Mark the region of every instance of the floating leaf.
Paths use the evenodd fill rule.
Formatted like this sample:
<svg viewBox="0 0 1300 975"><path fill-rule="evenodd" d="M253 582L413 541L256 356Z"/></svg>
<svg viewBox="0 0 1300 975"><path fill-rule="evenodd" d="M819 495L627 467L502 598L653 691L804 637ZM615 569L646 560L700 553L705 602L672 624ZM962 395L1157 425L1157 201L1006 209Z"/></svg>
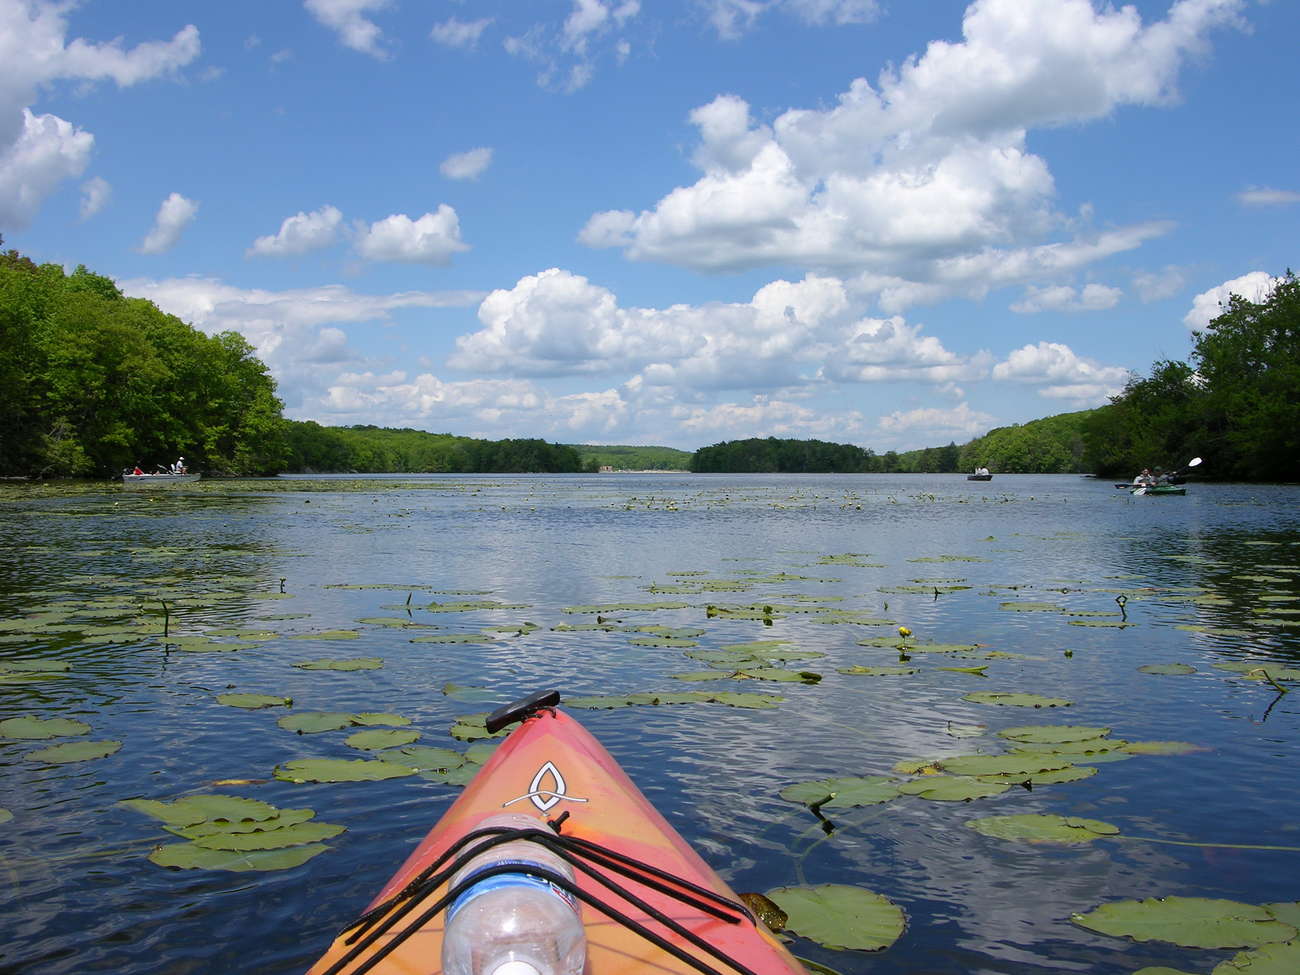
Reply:
<svg viewBox="0 0 1300 975"><path fill-rule="evenodd" d="M1127 742L1122 749L1126 752L1137 755L1175 755L1188 754L1205 750L1202 746L1198 746L1191 743L1175 741L1144 741L1145 742Z"/></svg>
<svg viewBox="0 0 1300 975"><path fill-rule="evenodd" d="M531 607L525 604L508 604L489 600L483 601L467 601L440 603L433 602L423 607L426 611L437 613L458 613L487 610L503 610L526 609Z"/></svg>
<svg viewBox="0 0 1300 975"><path fill-rule="evenodd" d="M456 769L465 764L466 756L452 749L431 746L407 745L403 747L388 749L375 756L383 760L408 766L422 772L428 771Z"/></svg>
<svg viewBox="0 0 1300 975"><path fill-rule="evenodd" d="M978 755L956 756L938 760L937 764L946 771L956 775L985 776L1003 775L1007 776L1030 775L1067 768L1071 763L1052 755L1005 754L1001 755Z"/></svg>
<svg viewBox="0 0 1300 975"><path fill-rule="evenodd" d="M42 659L34 659L32 660L18 660L0 661L0 671L35 673L56 673L70 671L71 665L65 661Z"/></svg>
<svg viewBox="0 0 1300 975"><path fill-rule="evenodd" d="M1041 695L1022 693L996 692L974 692L964 695L962 699L975 703L1003 706L1032 707L1036 708L1049 707L1060 707L1071 706L1072 702L1066 699L1046 697Z"/></svg>
<svg viewBox="0 0 1300 975"><path fill-rule="evenodd" d="M751 892L741 892L738 896L743 903L748 907L755 917L775 933L784 930L789 916L774 902L762 894Z"/></svg>
<svg viewBox="0 0 1300 975"><path fill-rule="evenodd" d="M1064 612L1064 608L1054 603L1025 601L1019 602L1013 601L999 603L1001 609L1019 612Z"/></svg>
<svg viewBox="0 0 1300 975"><path fill-rule="evenodd" d="M421 737L421 732L410 730L388 729L373 729L354 733L343 740L345 745L361 750L374 751L411 744Z"/></svg>
<svg viewBox="0 0 1300 975"><path fill-rule="evenodd" d="M840 808L880 804L898 797L897 780L881 776L864 777L839 777L801 783L785 787L779 793L782 798L811 806L834 807Z"/></svg>
<svg viewBox="0 0 1300 975"><path fill-rule="evenodd" d="M378 712L361 712L352 716L355 724L366 726L392 726L401 727L411 725L411 720L399 714Z"/></svg>
<svg viewBox="0 0 1300 975"><path fill-rule="evenodd" d="M462 703L477 704L491 703L499 699L500 695L491 689L471 686L463 686L449 682L443 685L442 691L444 695Z"/></svg>
<svg viewBox="0 0 1300 975"><path fill-rule="evenodd" d="M857 665L850 667L837 669L839 673L849 675L880 676L902 676L916 673L916 669L903 666L866 666Z"/></svg>
<svg viewBox="0 0 1300 975"><path fill-rule="evenodd" d="M1293 941L1286 943L1270 943L1251 950L1240 952L1232 958L1221 963L1213 969L1212 975L1291 975L1300 970L1300 942Z"/></svg>
<svg viewBox="0 0 1300 975"><path fill-rule="evenodd" d="M72 719L62 718L43 719L38 717L18 717L0 720L0 739L38 740L54 738L79 736L89 734L91 727L83 722Z"/></svg>
<svg viewBox="0 0 1300 975"><path fill-rule="evenodd" d="M631 645L645 647L672 648L687 648L699 646L698 641L691 639L651 634L630 637L628 641Z"/></svg>
<svg viewBox="0 0 1300 975"><path fill-rule="evenodd" d="M781 887L768 891L766 896L777 904L787 915L786 929L833 950L880 950L893 944L902 934L905 924L904 914L898 906L882 895L863 888L838 884L823 884L809 887Z"/></svg>
<svg viewBox="0 0 1300 975"><path fill-rule="evenodd" d="M71 763L99 759L116 753L122 746L122 742L109 740L107 741L94 741L62 743L32 752L25 756L27 760L55 764Z"/></svg>
<svg viewBox="0 0 1300 975"><path fill-rule="evenodd" d="M987 836L1005 840L1022 841L1037 844L1083 844L1105 837L1119 834L1119 827L1097 820L1046 814L1021 814L1017 815L993 816L966 821L967 826Z"/></svg>
<svg viewBox="0 0 1300 975"><path fill-rule="evenodd" d="M783 682L798 682L808 684L818 683L822 678L820 674L809 671L796 671L787 669L766 667L750 668L738 671L736 677Z"/></svg>
<svg viewBox="0 0 1300 975"><path fill-rule="evenodd" d="M270 695L246 693L229 693L216 696L218 703L228 706L246 709L258 709L277 706L292 707L293 699L289 697L281 697Z"/></svg>
<svg viewBox="0 0 1300 975"><path fill-rule="evenodd" d="M984 782L973 778L945 775L932 775L912 782L900 784L897 788L901 794L914 795L924 799L935 801L970 801L974 799L990 797L1006 791L1010 788L1010 783Z"/></svg>
<svg viewBox="0 0 1300 975"><path fill-rule="evenodd" d="M276 829L245 832L219 832L194 840L195 845L204 849L234 851L253 851L277 849L318 842L335 836L345 831L345 826L325 823L305 822L305 823L286 825Z"/></svg>
<svg viewBox="0 0 1300 975"><path fill-rule="evenodd" d="M0 825L11 821L14 817L13 813L7 809L0 808Z"/></svg>
<svg viewBox="0 0 1300 975"><path fill-rule="evenodd" d="M304 711L284 716L277 721L278 725L284 729L302 734L316 733L348 727L356 723L354 714L342 712L326 712Z"/></svg>
<svg viewBox="0 0 1300 975"><path fill-rule="evenodd" d="M359 781L375 781L406 776L415 774L415 769L379 759L304 759L290 761L275 767L274 778L296 783L315 782L325 783Z"/></svg>
<svg viewBox="0 0 1300 975"><path fill-rule="evenodd" d="M274 815L267 819L209 820L183 827L169 825L163 826L167 831L188 840L197 840L220 833L227 834L273 831L307 822L315 817L315 811L310 809L277 809Z"/></svg>
<svg viewBox="0 0 1300 975"><path fill-rule="evenodd" d="M1188 675L1196 673L1196 668L1186 664L1177 663L1169 664L1151 664L1140 666L1136 669L1143 673L1159 675Z"/></svg>
<svg viewBox="0 0 1300 975"><path fill-rule="evenodd" d="M1085 928L1116 937L1129 937L1139 941L1159 940L1187 947L1212 948L1231 948L1254 947L1276 941L1286 941L1296 937L1298 929L1277 920L1264 907L1220 899L1170 896L1172 897L1112 902L1087 913L1071 915L1073 922Z"/></svg>
<svg viewBox="0 0 1300 975"><path fill-rule="evenodd" d="M1069 625L1085 627L1108 628L1125 628L1138 625L1132 622L1097 619L1069 619Z"/></svg>
<svg viewBox="0 0 1300 975"><path fill-rule="evenodd" d="M382 658L351 658L341 659L321 658L292 664L293 667L306 670L322 670L345 671L373 670L383 668L383 662Z"/></svg>
<svg viewBox="0 0 1300 975"><path fill-rule="evenodd" d="M312 844L281 849L243 852L205 849L192 843L179 843L160 847L151 854L149 860L161 866L184 869L206 869L236 871L268 871L297 867L330 848L323 844Z"/></svg>
<svg viewBox="0 0 1300 975"><path fill-rule="evenodd" d="M446 633L423 636L413 638L408 642L415 643L452 644L470 644L493 643L497 638L491 634L480 632L474 633Z"/></svg>
<svg viewBox="0 0 1300 975"><path fill-rule="evenodd" d="M289 637L289 639L298 640L353 640L359 638L359 633L354 630L331 630L313 633L299 634Z"/></svg>
<svg viewBox="0 0 1300 975"><path fill-rule="evenodd" d="M1035 742L1050 743L1073 742L1106 737L1112 732L1109 727L1089 726L1047 725L1030 725L1007 728L997 733L1001 737L1019 742L1031 743Z"/></svg>
<svg viewBox="0 0 1300 975"><path fill-rule="evenodd" d="M784 699L779 696L751 693L729 692L721 692L708 695L708 700L733 707L742 708L764 709L775 707Z"/></svg>

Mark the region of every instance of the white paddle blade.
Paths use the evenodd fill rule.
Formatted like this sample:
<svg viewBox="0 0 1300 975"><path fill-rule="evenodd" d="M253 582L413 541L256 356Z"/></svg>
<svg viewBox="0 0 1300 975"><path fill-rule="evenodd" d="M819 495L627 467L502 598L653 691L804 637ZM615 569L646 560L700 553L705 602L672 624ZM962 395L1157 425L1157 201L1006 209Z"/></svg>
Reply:
<svg viewBox="0 0 1300 975"><path fill-rule="evenodd" d="M1202 457L1196 457L1188 462L1187 467L1190 468L1198 466L1202 463Z"/></svg>
<svg viewBox="0 0 1300 975"><path fill-rule="evenodd" d="M1142 486L1133 491L1132 494L1135 496L1144 496L1146 493L1146 487Z"/></svg>

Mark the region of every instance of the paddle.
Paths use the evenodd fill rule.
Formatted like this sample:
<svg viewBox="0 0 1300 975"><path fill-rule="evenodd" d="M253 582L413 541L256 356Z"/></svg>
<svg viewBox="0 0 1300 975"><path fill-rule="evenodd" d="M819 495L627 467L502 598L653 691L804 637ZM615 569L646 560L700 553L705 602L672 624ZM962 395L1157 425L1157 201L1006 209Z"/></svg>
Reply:
<svg viewBox="0 0 1300 975"><path fill-rule="evenodd" d="M1203 462L1202 457L1194 457L1182 468L1171 473L1175 475L1181 474L1198 466ZM1132 492L1133 496L1144 496L1147 492L1147 486L1145 485L1139 487ZM1170 476L1166 474L1166 479Z"/></svg>

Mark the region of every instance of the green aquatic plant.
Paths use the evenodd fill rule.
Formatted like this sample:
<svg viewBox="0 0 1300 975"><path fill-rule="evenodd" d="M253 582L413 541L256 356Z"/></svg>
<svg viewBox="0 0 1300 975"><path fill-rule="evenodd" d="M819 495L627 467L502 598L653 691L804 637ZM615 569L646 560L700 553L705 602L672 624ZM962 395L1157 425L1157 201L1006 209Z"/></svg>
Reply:
<svg viewBox="0 0 1300 975"><path fill-rule="evenodd" d="M1169 664L1151 664L1139 666L1137 670L1142 673L1157 675L1188 675L1196 673L1196 668L1182 663L1173 663Z"/></svg>
<svg viewBox="0 0 1300 975"><path fill-rule="evenodd" d="M970 777L938 774L940 775L927 775L914 781L900 784L897 788L900 794L911 795L933 801L960 801L967 802L980 798L986 798L1006 792L1010 787L1010 783L1000 782L988 782Z"/></svg>
<svg viewBox="0 0 1300 975"><path fill-rule="evenodd" d="M899 780L881 776L862 777L836 777L793 784L780 790L779 795L784 799L806 805L813 809L826 808L844 808L885 803L899 796Z"/></svg>
<svg viewBox="0 0 1300 975"><path fill-rule="evenodd" d="M355 749L366 751L377 751L412 744L421 737L420 731L401 729L369 729L353 733L344 739L344 744Z"/></svg>
<svg viewBox="0 0 1300 975"><path fill-rule="evenodd" d="M1004 706L1029 707L1037 708L1050 707L1064 707L1071 706L1073 702L1066 699L1049 697L1035 694L1008 692L972 692L965 695L961 699L976 703Z"/></svg>
<svg viewBox="0 0 1300 975"><path fill-rule="evenodd" d="M293 703L293 698L262 694L244 693L229 693L218 695L216 699L218 703L228 706L245 709L259 709L278 706L291 707Z"/></svg>
<svg viewBox="0 0 1300 975"><path fill-rule="evenodd" d="M25 756L26 760L51 764L62 764L94 760L106 757L115 753L122 748L122 742L114 740L100 741L70 742L54 745L29 753Z"/></svg>
<svg viewBox="0 0 1300 975"><path fill-rule="evenodd" d="M1048 814L1017 814L1013 815L992 816L968 820L965 825L985 835L999 839L1028 842L1034 844L1052 844L1075 845L1089 843L1099 839L1117 836L1120 832L1120 828L1104 821Z"/></svg>
<svg viewBox="0 0 1300 975"><path fill-rule="evenodd" d="M383 667L383 659L363 657L339 659L323 658L293 663L292 666L299 669L310 670L353 671L366 670L375 670Z"/></svg>
<svg viewBox="0 0 1300 975"><path fill-rule="evenodd" d="M90 733L91 726L75 719L59 718L45 719L31 716L0 720L0 739L36 740L86 735Z"/></svg>
<svg viewBox="0 0 1300 975"><path fill-rule="evenodd" d="M302 759L285 762L276 766L272 775L278 780L296 783L330 783L368 781L376 781L413 775L417 770L408 766L380 759L326 759Z"/></svg>
<svg viewBox="0 0 1300 975"><path fill-rule="evenodd" d="M1186 947L1209 948L1233 948L1256 947L1272 942L1289 941L1297 937L1297 928L1278 920L1266 907L1221 899L1171 896L1164 898L1116 901L1087 912L1072 915L1071 920L1077 925L1114 937L1127 937L1137 941L1163 941Z"/></svg>
<svg viewBox="0 0 1300 975"><path fill-rule="evenodd" d="M817 886L780 887L767 891L765 895L787 914L786 930L831 949L874 951L889 947L902 935L906 922L903 911L885 896L860 887L840 884L822 884Z"/></svg>

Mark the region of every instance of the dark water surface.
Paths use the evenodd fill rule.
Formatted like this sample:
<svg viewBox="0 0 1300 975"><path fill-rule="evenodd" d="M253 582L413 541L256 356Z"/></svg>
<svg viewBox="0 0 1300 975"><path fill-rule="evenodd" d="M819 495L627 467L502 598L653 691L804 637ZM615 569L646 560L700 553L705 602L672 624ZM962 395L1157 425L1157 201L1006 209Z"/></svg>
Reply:
<svg viewBox="0 0 1300 975"><path fill-rule="evenodd" d="M1254 903L1300 900L1300 697L1213 665L1244 660L1300 668L1300 488L1192 484L1185 498L1133 498L1103 482L1073 477L1001 476L983 485L954 476L766 477L604 475L207 483L153 496L114 488L0 487L0 717L72 717L92 725L89 739L122 741L119 752L98 760L53 765L26 758L52 741L0 741L0 873L0 971L16 973L299 973L374 894L459 791L418 776L371 783L296 785L271 778L277 764L301 757L361 757L342 742L348 731L298 736L276 726L286 709L243 710L216 703L227 690L292 696L295 710L399 712L429 745L466 748L447 734L455 716L489 709L444 696L445 683L489 688L500 702L549 685L570 696L709 688L669 676L705 667L676 648L632 646L628 633L554 630L596 617L564 612L569 606L677 601L688 609L605 611L622 623L701 628L700 649L773 638L826 655L791 665L825 675L819 685L727 680L727 689L781 695L771 710L704 704L575 711L689 842L739 891L818 882L855 883L888 896L907 913L907 932L883 953L834 952L801 940L795 951L846 973L1129 973L1150 964L1206 972L1234 953L1112 939L1071 924L1070 916L1115 899L1174 895L1229 898ZM1102 763L1092 778L962 803L912 798L838 812L829 836L809 810L777 796L786 785L834 775L889 775L898 761L1006 750L997 729L1034 723L1108 725L1117 739L1190 741L1200 752ZM116 803L131 796L168 800L211 791L257 798L347 826L328 851L288 871L240 873L160 868L146 858L167 836L157 822ZM1110 821L1127 837L1071 847L1036 846L984 837L967 820L1015 813L1056 813ZM1022 656L984 661L915 653L910 677L843 676L836 668L897 662L897 650L858 645L903 624L923 642L974 644ZM800 597L843 599L807 606L868 611L891 625L817 624L815 612L752 620L709 616L706 605L797 604ZM411 644L412 631L357 621L406 613L457 634L528 621L539 628L484 644ZM981 689L1066 697L1072 707L1038 710L970 703L962 695ZM269 631L245 650L194 653L174 639L228 629ZM308 671L290 665L315 658L383 657L379 671ZM15 682L5 663L66 660L67 677ZM423 610L430 602L489 599L528 608L448 614ZM741 580L746 591L652 592L704 580ZM1142 673L1139 666L1180 662L1196 668L1184 677ZM120 627L162 623L160 598L169 602L169 637ZM1061 610L1013 612L1003 602L1050 602ZM353 640L294 639L335 629L357 631ZM988 662L987 678L937 669ZM822 561L854 552L860 565Z"/></svg>

